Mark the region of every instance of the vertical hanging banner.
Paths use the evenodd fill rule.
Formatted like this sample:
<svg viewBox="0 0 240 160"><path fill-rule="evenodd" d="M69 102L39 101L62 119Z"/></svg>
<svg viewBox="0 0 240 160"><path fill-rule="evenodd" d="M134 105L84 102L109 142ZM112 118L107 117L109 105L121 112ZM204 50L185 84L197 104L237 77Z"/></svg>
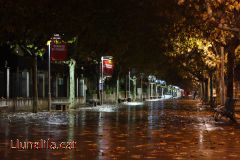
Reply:
<svg viewBox="0 0 240 160"><path fill-rule="evenodd" d="M110 77L112 76L114 67L112 59L114 58L111 56L104 56L100 59L102 59L102 69L103 77Z"/></svg>
<svg viewBox="0 0 240 160"><path fill-rule="evenodd" d="M63 61L67 60L68 56L67 43L62 40L59 34L54 34L54 35L51 39L50 47L51 53L51 61Z"/></svg>

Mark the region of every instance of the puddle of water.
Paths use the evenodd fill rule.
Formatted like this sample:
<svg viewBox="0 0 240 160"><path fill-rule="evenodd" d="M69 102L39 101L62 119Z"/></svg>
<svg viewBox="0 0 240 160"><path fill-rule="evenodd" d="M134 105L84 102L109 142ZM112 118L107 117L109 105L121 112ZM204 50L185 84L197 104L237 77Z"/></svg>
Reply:
<svg viewBox="0 0 240 160"><path fill-rule="evenodd" d="M47 123L49 124L56 125L67 125L68 123L68 119L67 115L51 115L48 119Z"/></svg>
<svg viewBox="0 0 240 160"><path fill-rule="evenodd" d="M142 105L145 103L141 102L123 102L123 105L133 106Z"/></svg>
<svg viewBox="0 0 240 160"><path fill-rule="evenodd" d="M211 153L215 159L220 159L224 155L228 155L230 150L236 149L235 153L238 153L240 144L239 139L240 132L224 126L218 126L214 121L210 119L208 112L200 112L196 110L194 106L186 105L176 105L172 103L167 103L160 101L158 102L151 102L142 107L137 106L107 105L92 107L85 106L77 111L65 112L40 112L36 114L30 113L17 113L6 115L5 119L9 118L13 122L8 122L0 118L0 144L5 144L0 147L0 159L12 159L24 156L30 159L49 159L53 158L58 159L114 159L113 155L118 159L129 159L134 156L137 159L143 159L154 155L155 159L176 159L177 154L179 159L206 159L213 159ZM29 150L18 152L11 150L8 145L11 138L14 140L17 138L22 140L27 139L34 141L41 139L46 139L50 138L57 142L73 140L77 141L77 150L66 150L35 152ZM215 145L221 149L221 153L211 149ZM186 156L188 153L195 157ZM74 156L68 157L69 153ZM221 144L218 142L221 138ZM212 145L209 141L214 142ZM205 157L201 157L202 153Z"/></svg>
<svg viewBox="0 0 240 160"><path fill-rule="evenodd" d="M103 112L116 112L119 107L120 109L120 106L116 105L100 105L102 106L90 107L85 107L79 108L79 111L84 110L90 111Z"/></svg>
<svg viewBox="0 0 240 160"><path fill-rule="evenodd" d="M199 125L195 127L198 131L198 129L203 130L210 131L221 130L225 130L221 127L218 127L214 125L209 123L204 123L206 124L199 124Z"/></svg>

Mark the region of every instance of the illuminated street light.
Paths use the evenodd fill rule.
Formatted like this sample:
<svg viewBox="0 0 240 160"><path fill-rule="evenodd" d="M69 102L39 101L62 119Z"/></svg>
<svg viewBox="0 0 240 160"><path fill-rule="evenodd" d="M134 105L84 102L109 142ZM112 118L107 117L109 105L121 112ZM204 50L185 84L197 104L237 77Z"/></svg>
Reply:
<svg viewBox="0 0 240 160"><path fill-rule="evenodd" d="M48 42L47 40L48 50L48 110L51 111L51 76L50 78L51 74L51 40L49 40Z"/></svg>
<svg viewBox="0 0 240 160"><path fill-rule="evenodd" d="M156 82L156 76L152 75L150 75L148 76L149 86L149 99L151 99L153 95L153 86Z"/></svg>

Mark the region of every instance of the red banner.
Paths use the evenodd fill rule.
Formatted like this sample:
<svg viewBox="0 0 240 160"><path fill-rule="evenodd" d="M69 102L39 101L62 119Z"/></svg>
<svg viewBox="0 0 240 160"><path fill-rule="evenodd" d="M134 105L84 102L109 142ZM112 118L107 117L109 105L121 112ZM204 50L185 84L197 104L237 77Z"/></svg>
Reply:
<svg viewBox="0 0 240 160"><path fill-rule="evenodd" d="M103 57L102 61L103 65L103 75L106 76L112 76L113 72L114 65L113 64L112 59L106 58L105 60Z"/></svg>
<svg viewBox="0 0 240 160"><path fill-rule="evenodd" d="M51 61L62 61L67 60L68 56L67 44L63 41L62 41L60 37L53 37L51 40L50 47L51 57Z"/></svg>

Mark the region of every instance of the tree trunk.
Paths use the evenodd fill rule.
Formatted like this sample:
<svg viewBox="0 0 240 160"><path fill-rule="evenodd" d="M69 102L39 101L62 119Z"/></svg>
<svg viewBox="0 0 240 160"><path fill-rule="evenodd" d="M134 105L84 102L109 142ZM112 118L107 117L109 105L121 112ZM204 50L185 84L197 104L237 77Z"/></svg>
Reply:
<svg viewBox="0 0 240 160"><path fill-rule="evenodd" d="M213 107L214 107L213 93L213 71L210 71L209 77L210 79L210 106Z"/></svg>
<svg viewBox="0 0 240 160"><path fill-rule="evenodd" d="M228 48L227 59L228 59L227 64L227 100L225 105L228 115L231 120L234 120L234 103L233 90L234 74L234 70L235 54L235 50L239 43L239 42L238 38L233 38L230 43L226 44L228 45L227 50Z"/></svg>
<svg viewBox="0 0 240 160"><path fill-rule="evenodd" d="M203 101L204 103L204 94L205 96L204 87L204 81L201 81L201 98Z"/></svg>
<svg viewBox="0 0 240 160"><path fill-rule="evenodd" d="M227 65L227 102L226 106L227 110L231 112L232 114L234 109L233 103L231 103L229 102L233 100L233 84L234 68L234 53L231 51L229 51L227 55L228 60Z"/></svg>
<svg viewBox="0 0 240 160"><path fill-rule="evenodd" d="M208 79L204 79L204 100L207 104L209 102L208 99L209 101L208 90Z"/></svg>
<svg viewBox="0 0 240 160"><path fill-rule="evenodd" d="M220 98L220 104L223 105L225 104L225 94L226 96L225 90L225 86L224 71L224 51L225 53L224 48L225 47L221 46L221 58L220 71L219 78L220 76L219 80L219 84Z"/></svg>
<svg viewBox="0 0 240 160"><path fill-rule="evenodd" d="M37 79L37 56L33 56L32 61L33 72L32 76L33 86L33 113L37 113L38 109L38 94Z"/></svg>

